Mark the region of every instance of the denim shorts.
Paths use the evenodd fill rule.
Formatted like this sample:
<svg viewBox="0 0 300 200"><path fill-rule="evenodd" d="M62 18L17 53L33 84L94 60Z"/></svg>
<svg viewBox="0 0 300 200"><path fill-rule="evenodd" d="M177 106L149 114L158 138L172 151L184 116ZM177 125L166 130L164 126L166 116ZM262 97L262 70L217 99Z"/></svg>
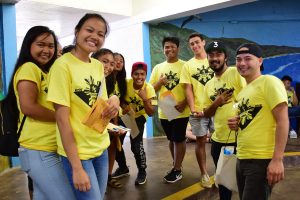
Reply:
<svg viewBox="0 0 300 200"><path fill-rule="evenodd" d="M191 125L193 135L195 135L197 137L201 137L207 135L208 131L208 129L211 133L215 131L214 130L213 118L198 117L190 116L189 121Z"/></svg>

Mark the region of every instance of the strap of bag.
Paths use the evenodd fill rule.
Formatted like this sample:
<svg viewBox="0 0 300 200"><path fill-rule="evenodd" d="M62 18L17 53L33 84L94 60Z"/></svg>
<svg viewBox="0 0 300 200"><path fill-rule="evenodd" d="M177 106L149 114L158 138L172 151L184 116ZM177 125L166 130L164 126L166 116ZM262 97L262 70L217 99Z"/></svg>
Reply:
<svg viewBox="0 0 300 200"><path fill-rule="evenodd" d="M235 131L235 139L234 152L232 153L236 154L236 150L237 142L238 131ZM228 135L228 139L227 137L225 148L227 146L228 142L230 136L232 131L230 129L230 131Z"/></svg>
<svg viewBox="0 0 300 200"><path fill-rule="evenodd" d="M21 132L26 119L26 115L24 115L22 120L21 123L21 124L18 130L17 135L18 133L19 137Z"/></svg>

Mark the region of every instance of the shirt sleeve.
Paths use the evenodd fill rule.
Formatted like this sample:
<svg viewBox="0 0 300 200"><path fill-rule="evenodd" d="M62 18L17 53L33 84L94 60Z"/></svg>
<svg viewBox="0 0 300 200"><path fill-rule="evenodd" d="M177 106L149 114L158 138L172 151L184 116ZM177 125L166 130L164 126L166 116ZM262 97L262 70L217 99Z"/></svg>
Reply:
<svg viewBox="0 0 300 200"><path fill-rule="evenodd" d="M15 82L17 87L18 82L23 80L30 81L36 83L38 91L40 91L40 86L42 75L41 69L40 71L38 67L33 63L28 62L21 66L19 70L18 71L15 76Z"/></svg>
<svg viewBox="0 0 300 200"><path fill-rule="evenodd" d="M157 67L156 65L153 69L150 77L149 82L152 86L154 84L158 81L157 78Z"/></svg>
<svg viewBox="0 0 300 200"><path fill-rule="evenodd" d="M273 76L268 76L266 79L264 84L265 86L264 90L265 94L266 101L268 105L271 109L272 110L279 104L285 102L287 103L288 102L287 98L286 91L282 82L282 81L277 78Z"/></svg>
<svg viewBox="0 0 300 200"><path fill-rule="evenodd" d="M69 107L70 107L71 87L71 78L69 73L67 64L61 63L63 62L55 62L51 69L49 73L48 84L48 93L47 100L57 104L63 105Z"/></svg>
<svg viewBox="0 0 300 200"><path fill-rule="evenodd" d="M189 72L189 67L188 63L185 63L182 70L181 71L180 79L180 83L184 83L191 84L191 76Z"/></svg>

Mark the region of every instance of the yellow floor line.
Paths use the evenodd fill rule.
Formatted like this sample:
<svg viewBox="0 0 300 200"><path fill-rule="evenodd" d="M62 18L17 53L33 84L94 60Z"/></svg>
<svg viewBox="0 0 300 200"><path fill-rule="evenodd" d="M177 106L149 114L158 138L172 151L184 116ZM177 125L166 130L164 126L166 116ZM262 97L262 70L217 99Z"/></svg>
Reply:
<svg viewBox="0 0 300 200"><path fill-rule="evenodd" d="M161 200L179 200L187 198L195 194L200 192L205 189L200 184L200 182L198 182L186 188L164 198ZM300 156L300 152L286 152L285 151L284 156ZM214 183L214 179L212 175L211 179L212 183Z"/></svg>
<svg viewBox="0 0 300 200"><path fill-rule="evenodd" d="M300 154L300 152L286 152L285 151L284 156L299 156Z"/></svg>
<svg viewBox="0 0 300 200"><path fill-rule="evenodd" d="M164 198L161 200L181 200L191 196L198 193L203 190L205 189L200 184L200 182L198 182L194 184L193 185L186 188ZM214 184L214 177L212 176L210 177L212 184Z"/></svg>

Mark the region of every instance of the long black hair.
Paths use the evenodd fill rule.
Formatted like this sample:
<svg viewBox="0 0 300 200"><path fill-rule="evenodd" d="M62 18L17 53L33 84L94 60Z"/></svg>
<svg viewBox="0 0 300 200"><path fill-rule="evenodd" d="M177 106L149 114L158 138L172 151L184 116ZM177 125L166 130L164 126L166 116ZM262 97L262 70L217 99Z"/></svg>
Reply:
<svg viewBox="0 0 300 200"><path fill-rule="evenodd" d="M30 28L26 34L23 41L20 51L19 56L15 65L14 71L11 78L8 90L7 98L6 96L5 101L9 101L12 105L16 105L16 98L13 85L14 80L14 76L18 69L24 64L28 62L31 62L37 65L42 71L47 72L48 72L50 68L56 59L57 57L57 39L55 33L47 27L45 26L35 26L31 28ZM32 44L38 36L43 35L41 34L45 34L52 35L54 39L54 54L52 58L44 66L40 66L40 64L32 57L30 49Z"/></svg>
<svg viewBox="0 0 300 200"><path fill-rule="evenodd" d="M114 56L118 56L117 55L122 57L123 61L123 66L122 70L117 72L116 79L117 80L115 80L118 84L120 95L120 100L121 104L124 103L125 103L125 96L127 91L126 74L125 64L125 60L122 54L116 52L115 51Z"/></svg>
<svg viewBox="0 0 300 200"><path fill-rule="evenodd" d="M113 94L114 90L114 80L113 73L111 73L111 74L106 77L105 76L106 83L106 87L108 96L111 96L109 95ZM91 57L96 58L94 59L98 59L98 58L103 55L110 54L113 56L114 56L113 52L110 49L102 48L101 49L93 53Z"/></svg>

